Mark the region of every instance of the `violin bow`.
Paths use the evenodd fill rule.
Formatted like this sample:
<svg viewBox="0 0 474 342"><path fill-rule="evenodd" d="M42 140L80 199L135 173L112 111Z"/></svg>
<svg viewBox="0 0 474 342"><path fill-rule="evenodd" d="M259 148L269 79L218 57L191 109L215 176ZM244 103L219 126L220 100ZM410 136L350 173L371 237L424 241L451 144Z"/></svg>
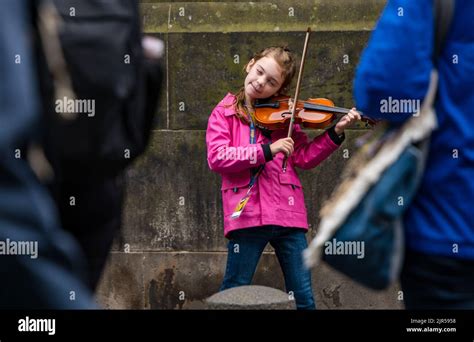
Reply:
<svg viewBox="0 0 474 342"><path fill-rule="evenodd" d="M299 95L305 60L307 52L307 48L311 31L310 27L307 28L306 35L303 50L297 82L294 100L293 109L292 107L290 122L288 130L288 137L292 137L294 119L295 117L296 109ZM283 172L286 172L287 166L287 162L288 156L285 156L283 163Z"/></svg>

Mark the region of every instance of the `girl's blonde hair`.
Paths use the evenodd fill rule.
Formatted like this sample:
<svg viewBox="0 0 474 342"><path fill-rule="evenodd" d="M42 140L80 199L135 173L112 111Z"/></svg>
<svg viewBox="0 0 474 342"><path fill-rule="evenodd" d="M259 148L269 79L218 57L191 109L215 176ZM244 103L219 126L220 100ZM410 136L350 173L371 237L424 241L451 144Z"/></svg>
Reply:
<svg viewBox="0 0 474 342"><path fill-rule="evenodd" d="M282 71L283 82L278 92L284 92L288 91L292 80L296 71L296 59L293 53L285 46L272 46L264 49L254 55L252 59L256 62L263 57L272 57L280 67ZM249 122L248 118L245 113L248 113L245 109L245 90L243 86L237 93L235 101L232 105L236 107L238 117L245 123ZM250 60L244 67L244 71L245 71L250 62Z"/></svg>

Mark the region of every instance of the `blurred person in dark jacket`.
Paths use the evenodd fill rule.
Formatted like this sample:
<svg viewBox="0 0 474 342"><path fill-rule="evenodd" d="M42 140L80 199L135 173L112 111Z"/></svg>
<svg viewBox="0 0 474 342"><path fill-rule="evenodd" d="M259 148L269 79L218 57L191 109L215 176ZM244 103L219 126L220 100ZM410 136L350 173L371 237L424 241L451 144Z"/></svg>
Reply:
<svg viewBox="0 0 474 342"><path fill-rule="evenodd" d="M62 226L77 239L86 257L88 270L87 285L93 292L99 283L111 246L121 227L125 184L124 171L146 148L152 130L162 78L161 66L159 60L163 50L162 42L151 37L142 37L138 0L99 1L95 0L53 0L57 12L59 43L64 63L50 63L58 60L57 56L48 57L48 47L45 52L48 63L43 63L43 93L46 100L44 104L47 119L46 146L45 152L54 172L54 177L50 185L59 210ZM58 94L56 87L66 82L57 80L65 76L69 79L73 95Z"/></svg>

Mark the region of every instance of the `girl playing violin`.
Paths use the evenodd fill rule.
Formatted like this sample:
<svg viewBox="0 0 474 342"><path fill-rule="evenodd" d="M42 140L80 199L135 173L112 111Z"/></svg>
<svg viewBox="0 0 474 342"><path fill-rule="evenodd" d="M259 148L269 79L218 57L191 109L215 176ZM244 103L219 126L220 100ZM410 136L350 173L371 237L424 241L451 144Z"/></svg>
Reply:
<svg viewBox="0 0 474 342"><path fill-rule="evenodd" d="M225 276L220 290L250 284L260 257L268 242L273 246L283 272L287 292L295 297L297 309L315 309L310 272L303 266L302 251L308 246L305 235L308 229L307 216L302 186L295 168L308 169L314 168L338 148L344 139L344 130L356 120L360 120L360 115L353 109L335 125L311 141L298 125L294 126L292 137L288 139L286 130L269 131L255 127L254 104L256 99L265 99L288 89L296 70L294 55L286 47L269 47L256 54L245 67L247 74L243 86L237 94L228 93L212 112L208 121L206 136L208 165L222 177L222 195L224 215L224 232L228 240L228 255ZM281 168L285 157L287 161L285 173Z"/></svg>

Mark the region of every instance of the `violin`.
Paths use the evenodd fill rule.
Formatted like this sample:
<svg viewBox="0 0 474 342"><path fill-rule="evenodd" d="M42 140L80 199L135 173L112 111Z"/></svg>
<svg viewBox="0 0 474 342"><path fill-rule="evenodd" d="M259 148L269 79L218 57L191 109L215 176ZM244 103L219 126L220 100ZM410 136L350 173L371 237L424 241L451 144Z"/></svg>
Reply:
<svg viewBox="0 0 474 342"><path fill-rule="evenodd" d="M272 129L286 128L288 122L288 137L292 137L293 127L295 122L300 123L305 127L321 128L329 125L337 118L336 114L347 114L350 110L342 108L336 107L331 100L321 98L302 101L298 100L309 40L311 31L310 27L308 27L306 34L296 87L294 98L290 113L289 97L274 97L264 103L260 103L255 106L255 121L261 126ZM284 157L282 170L286 173L287 165L287 157Z"/></svg>
<svg viewBox="0 0 474 342"><path fill-rule="evenodd" d="M316 129L325 128L332 124L339 116L347 114L350 110L345 108L336 107L332 100L324 98L310 98L304 102L300 100L296 102L295 109L294 123L301 125L303 127ZM289 104L291 98L287 96L275 96L270 98L262 100L257 100L254 105L255 111L254 115L257 127L272 130L283 129L287 128L290 122L292 115ZM364 115L360 112L362 120L369 124L373 125L374 121L366 117L362 117Z"/></svg>

